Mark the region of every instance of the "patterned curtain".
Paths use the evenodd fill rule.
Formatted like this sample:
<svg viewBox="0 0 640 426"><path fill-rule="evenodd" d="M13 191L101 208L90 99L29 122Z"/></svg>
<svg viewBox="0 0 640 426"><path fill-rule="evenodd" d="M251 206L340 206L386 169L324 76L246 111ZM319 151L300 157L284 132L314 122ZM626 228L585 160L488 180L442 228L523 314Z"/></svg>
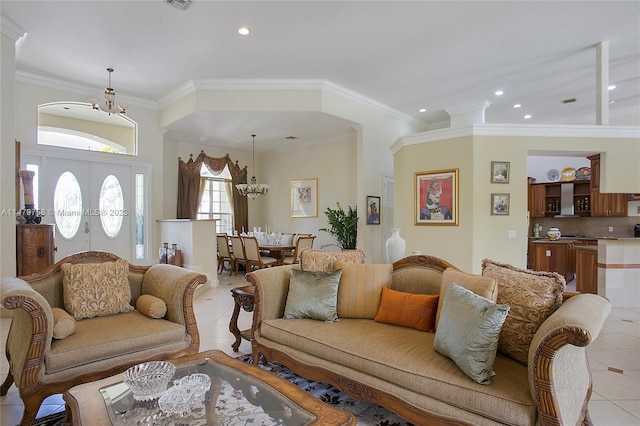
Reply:
<svg viewBox="0 0 640 426"><path fill-rule="evenodd" d="M200 171L203 163L214 173L220 173L227 166L232 178L232 188L233 192L230 198L233 204L234 222L234 229L240 232L241 228L248 229L248 205L247 198L240 195L236 187L236 184L247 183L247 167L241 168L236 160L235 164L230 158L228 154L224 157L219 158L209 157L202 150L198 157L194 161L192 154L186 163L179 158L177 214L177 218L195 219L200 202L201 196L201 190Z"/></svg>

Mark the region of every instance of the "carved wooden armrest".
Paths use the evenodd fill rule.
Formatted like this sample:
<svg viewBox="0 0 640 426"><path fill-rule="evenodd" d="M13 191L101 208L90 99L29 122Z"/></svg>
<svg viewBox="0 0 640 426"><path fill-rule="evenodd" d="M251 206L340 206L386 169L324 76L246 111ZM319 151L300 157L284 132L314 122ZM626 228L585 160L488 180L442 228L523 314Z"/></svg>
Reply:
<svg viewBox="0 0 640 426"><path fill-rule="evenodd" d="M543 323L536 333L530 346L528 364L531 394L538 407L541 423L545 425L574 424L584 421L588 422L587 404L591 394L591 377L585 348L596 339L611 309L610 303L602 297L591 294L581 294L570 297Z"/></svg>
<svg viewBox="0 0 640 426"><path fill-rule="evenodd" d="M38 375L44 367L44 356L50 349L53 336L53 314L52 309L46 299L32 288L26 281L18 278L4 278L1 285L2 291L2 303L5 308L15 310L6 344L6 351L10 354L11 372L16 383L23 383L19 387L28 393L31 385L37 382Z"/></svg>

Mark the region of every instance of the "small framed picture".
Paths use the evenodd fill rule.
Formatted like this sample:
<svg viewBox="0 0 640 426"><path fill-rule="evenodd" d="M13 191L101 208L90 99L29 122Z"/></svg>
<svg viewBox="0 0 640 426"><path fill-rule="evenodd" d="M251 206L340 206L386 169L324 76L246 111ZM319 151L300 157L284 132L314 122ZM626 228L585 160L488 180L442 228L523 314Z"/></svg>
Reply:
<svg viewBox="0 0 640 426"><path fill-rule="evenodd" d="M318 181L317 177L311 179L307 179L290 181L290 193L291 217L317 217L317 205L318 195L317 191Z"/></svg>
<svg viewBox="0 0 640 426"><path fill-rule="evenodd" d="M491 183L509 183L510 167L510 162L498 161L491 161Z"/></svg>
<svg viewBox="0 0 640 426"><path fill-rule="evenodd" d="M380 212L381 208L380 201L380 197L376 196L367 196L366 202L367 208L367 216L366 225L380 225Z"/></svg>
<svg viewBox="0 0 640 426"><path fill-rule="evenodd" d="M509 215L510 199L510 194L502 193L491 193L491 215Z"/></svg>

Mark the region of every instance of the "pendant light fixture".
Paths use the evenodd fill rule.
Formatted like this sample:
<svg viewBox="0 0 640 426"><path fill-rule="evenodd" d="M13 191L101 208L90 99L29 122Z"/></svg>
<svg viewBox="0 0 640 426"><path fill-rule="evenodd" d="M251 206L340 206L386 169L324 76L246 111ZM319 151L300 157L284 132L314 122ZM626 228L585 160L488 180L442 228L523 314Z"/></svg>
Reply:
<svg viewBox="0 0 640 426"><path fill-rule="evenodd" d="M107 68L109 75L108 82L108 86L104 92L104 103L99 103L98 98L90 98L89 101L92 105L93 109L101 111L106 113L110 115L112 114L125 114L127 106L126 104L120 104L116 105L115 100L116 92L111 86L111 75L114 70L111 68Z"/></svg>
<svg viewBox="0 0 640 426"><path fill-rule="evenodd" d="M260 184L256 183L255 170L255 134L252 135L253 141L253 155L252 176L249 184L237 184L236 187L241 195L254 199L262 195L266 195L271 185L264 184Z"/></svg>

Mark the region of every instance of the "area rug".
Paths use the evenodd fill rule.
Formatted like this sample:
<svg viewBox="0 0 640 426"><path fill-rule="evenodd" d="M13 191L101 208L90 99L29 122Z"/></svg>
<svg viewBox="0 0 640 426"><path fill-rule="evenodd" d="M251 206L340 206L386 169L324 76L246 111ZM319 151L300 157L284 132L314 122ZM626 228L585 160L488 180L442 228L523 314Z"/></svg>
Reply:
<svg viewBox="0 0 640 426"><path fill-rule="evenodd" d="M367 403L350 398L334 387L324 383L308 380L297 375L287 368L279 364L272 364L260 364L260 367L273 373L289 381L324 402L337 408L350 412L356 417L358 426L412 426L412 424L386 409L377 405ZM61 412L40 418L35 421L34 426L63 426L65 421L65 412ZM251 363L251 355L244 355L237 358L245 362Z"/></svg>
<svg viewBox="0 0 640 426"><path fill-rule="evenodd" d="M324 383L309 380L299 376L286 367L279 364L270 363L266 364L261 363L260 367L273 373L289 381L324 402L337 408L350 412L356 417L358 426L411 426L412 424L385 408L372 404L356 400L351 398L332 386ZM251 355L243 355L237 358L250 364L252 359Z"/></svg>

